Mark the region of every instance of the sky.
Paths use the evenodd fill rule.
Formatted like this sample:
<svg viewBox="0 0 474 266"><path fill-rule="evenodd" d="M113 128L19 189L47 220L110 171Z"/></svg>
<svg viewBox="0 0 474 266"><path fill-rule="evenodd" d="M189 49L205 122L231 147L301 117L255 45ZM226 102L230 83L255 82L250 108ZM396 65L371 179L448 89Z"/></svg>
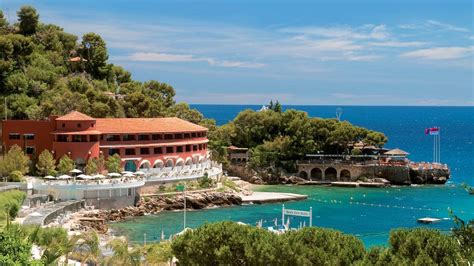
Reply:
<svg viewBox="0 0 474 266"><path fill-rule="evenodd" d="M153 79L171 84L177 92L177 100L197 104L263 104L272 99L287 105L457 105L474 106L474 21L472 1L449 0L445 1L427 0L304 1L220 0L211 1L179 0L172 1L140 0L129 1L89 0L74 1L64 0L24 1L0 0L0 7L11 22L16 20L16 11L23 5L28 4L38 9L41 21L60 25L67 31L80 36L88 32L96 32L104 38L107 44L110 62L123 66L132 73L134 79L144 81Z"/></svg>

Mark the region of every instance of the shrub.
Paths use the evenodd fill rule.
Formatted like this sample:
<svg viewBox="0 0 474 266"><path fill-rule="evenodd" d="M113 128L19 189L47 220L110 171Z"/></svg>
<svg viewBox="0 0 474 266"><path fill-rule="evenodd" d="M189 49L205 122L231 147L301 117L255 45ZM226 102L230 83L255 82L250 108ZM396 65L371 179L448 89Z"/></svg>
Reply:
<svg viewBox="0 0 474 266"><path fill-rule="evenodd" d="M12 172L9 175L9 180L12 182L22 182L24 181L24 177L21 171L16 170Z"/></svg>
<svg viewBox="0 0 474 266"><path fill-rule="evenodd" d="M198 183L200 188L209 188L213 186L214 182L211 178L210 179L206 173L205 175L198 179Z"/></svg>

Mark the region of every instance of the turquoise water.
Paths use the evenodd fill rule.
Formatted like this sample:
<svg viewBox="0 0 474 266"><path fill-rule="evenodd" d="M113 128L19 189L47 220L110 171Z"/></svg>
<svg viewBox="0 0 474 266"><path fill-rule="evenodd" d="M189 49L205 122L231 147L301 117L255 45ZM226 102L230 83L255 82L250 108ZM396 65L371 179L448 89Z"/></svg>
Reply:
<svg viewBox="0 0 474 266"><path fill-rule="evenodd" d="M443 218L449 217L447 210L449 206L457 214L466 219L474 219L473 198L462 189L458 187L441 186L405 187L381 189L369 188L341 188L298 186L261 186L259 191L278 191L300 193L310 195L307 200L284 203L286 208L308 210L311 205L313 209L313 225L333 228L359 236L367 246L385 244L391 228L420 226L415 219L427 216ZM264 226L272 226L276 217L281 224L281 212L282 204L249 205L187 212L187 226L193 228L204 223L225 220L238 221L254 225L260 219L264 219ZM166 236L177 233L183 229L183 211L178 212L166 212L154 215L131 219L124 222L112 224L112 228L122 234L126 234L132 241L142 241L145 233L149 242L160 239L162 229ZM439 223L427 226L444 230L449 230L453 225L452 221L446 220ZM290 227L298 227L303 220L308 226L308 221L302 218L295 217L290 220ZM378 206L369 206L373 204Z"/></svg>
<svg viewBox="0 0 474 266"><path fill-rule="evenodd" d="M294 186L265 186L258 188L263 191L277 191L307 194L309 198L303 201L285 203L285 207L304 210L313 207L313 225L334 228L360 237L368 246L386 243L389 231L393 228L422 226L415 219L427 216L441 218L450 217L446 209L451 208L457 215L466 220L474 219L474 196L470 196L458 185L463 182L474 185L474 147L473 143L474 121L474 108L470 107L365 107L345 106L342 118L355 124L384 132L390 138L387 147L397 147L410 152L410 159L417 161L432 161L432 139L424 134L424 128L435 126L441 127L442 163L448 163L452 171L452 178L449 185L441 186L404 187L383 189L367 188L341 188ZM273 225L273 219L281 217L281 204L264 204L195 211L187 211L187 226L196 227L206 222L229 220L253 224L263 218L265 227ZM166 212L156 215L137 218L111 225L113 229L128 236L132 241L142 241L145 233L149 242L159 239L163 230L167 237L182 230L183 222L183 212ZM215 105L193 105L208 117L215 118L219 124L229 121L241 110L247 108L257 109L261 106ZM291 106L308 112L310 116L334 117L336 106ZM453 225L452 221L444 220L437 224L423 225L448 231ZM304 220L295 218L291 221L291 226L296 227Z"/></svg>

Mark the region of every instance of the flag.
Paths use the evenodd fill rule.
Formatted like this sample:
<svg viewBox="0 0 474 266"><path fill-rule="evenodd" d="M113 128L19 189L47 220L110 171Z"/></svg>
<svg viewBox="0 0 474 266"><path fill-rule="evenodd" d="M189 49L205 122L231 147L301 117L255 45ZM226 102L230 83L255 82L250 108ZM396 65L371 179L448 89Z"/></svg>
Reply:
<svg viewBox="0 0 474 266"><path fill-rule="evenodd" d="M431 127L433 128L429 128L425 129L425 134L428 135L439 135L440 128L438 127Z"/></svg>

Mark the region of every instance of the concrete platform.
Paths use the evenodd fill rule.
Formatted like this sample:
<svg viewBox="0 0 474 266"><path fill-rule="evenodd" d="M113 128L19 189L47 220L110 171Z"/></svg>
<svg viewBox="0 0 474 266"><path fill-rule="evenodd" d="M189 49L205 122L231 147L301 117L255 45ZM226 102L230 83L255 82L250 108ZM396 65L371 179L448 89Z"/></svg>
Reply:
<svg viewBox="0 0 474 266"><path fill-rule="evenodd" d="M307 181L303 183L299 183L299 185L331 185L331 181Z"/></svg>
<svg viewBox="0 0 474 266"><path fill-rule="evenodd" d="M359 185L359 183L357 182L331 182L331 186L344 187L358 187Z"/></svg>
<svg viewBox="0 0 474 266"><path fill-rule="evenodd" d="M290 193L270 192L253 192L252 195L243 195L241 196L242 200L242 203L252 203L256 204L281 202L297 200L303 200L308 198L308 196L306 195Z"/></svg>

